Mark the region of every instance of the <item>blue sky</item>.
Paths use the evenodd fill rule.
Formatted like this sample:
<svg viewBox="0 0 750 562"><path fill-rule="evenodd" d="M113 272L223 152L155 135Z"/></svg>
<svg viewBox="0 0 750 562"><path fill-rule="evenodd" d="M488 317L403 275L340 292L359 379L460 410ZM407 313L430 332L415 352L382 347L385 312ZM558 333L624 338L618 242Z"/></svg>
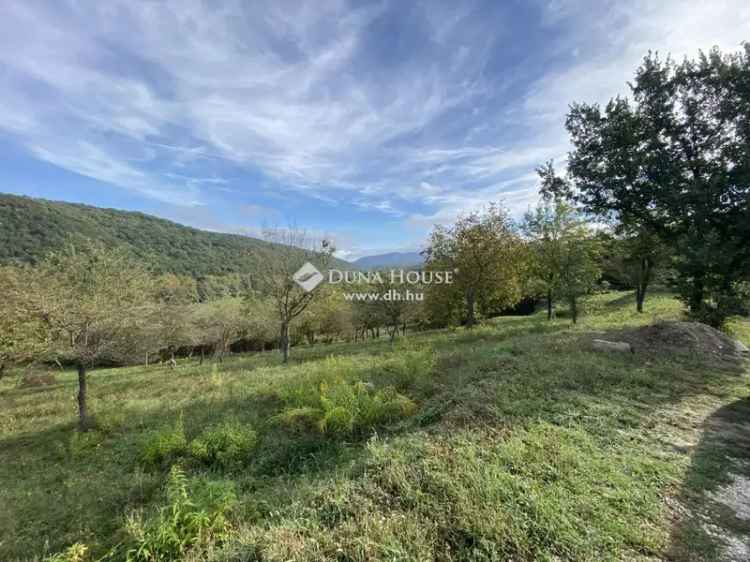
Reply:
<svg viewBox="0 0 750 562"><path fill-rule="evenodd" d="M649 49L681 57L715 45L736 51L750 28L750 2L625 1L349 2L340 1L270 2L4 1L0 38L0 191L147 212L199 228L255 235L265 226L294 226L333 236L343 258L420 247L434 223L445 223L490 201L502 201L517 217L536 200L535 167L551 157L563 165L568 145L562 122L571 101L603 101L625 91L636 65Z"/></svg>

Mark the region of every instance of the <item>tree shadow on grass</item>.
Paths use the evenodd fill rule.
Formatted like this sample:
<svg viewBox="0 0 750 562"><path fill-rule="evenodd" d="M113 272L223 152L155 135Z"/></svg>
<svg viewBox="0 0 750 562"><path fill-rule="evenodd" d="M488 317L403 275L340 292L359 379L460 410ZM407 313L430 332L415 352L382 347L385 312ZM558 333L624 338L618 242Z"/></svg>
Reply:
<svg viewBox="0 0 750 562"><path fill-rule="evenodd" d="M259 445L241 465L230 468L203 465L187 453L177 458L190 473L234 480L242 494L250 494L246 501L257 505L258 516L262 517L285 506L298 490L339 473L351 470L366 451L367 433L345 436L328 436L315 431L296 431L281 427L270 420L284 408L282 402L267 392L250 394L240 392L195 398L185 404L167 400L159 408L146 411L121 406L116 397L108 407L106 399L99 402L100 417L95 419L93 431L79 434L73 418L37 431L0 438L0 479L4 484L0 494L0 502L12 506L7 515L0 516L0 535L13 538L0 545L0 559L44 554L45 543L53 553L78 540L89 545L95 555L100 555L117 542L125 514L133 509L147 508L161 501L160 491L165 481L170 462L159 466L146 466L141 457L144 443L151 432L173 428L181 423L188 443L210 426L230 420L253 427L259 435ZM91 391L96 391L96 379L92 377ZM383 431L397 431L384 427Z"/></svg>
<svg viewBox="0 0 750 562"><path fill-rule="evenodd" d="M672 530L669 560L680 561L730 561L743 562L750 559L750 397L745 397L717 410L703 423L703 434L691 457L690 468L677 497L680 508L680 512Z"/></svg>

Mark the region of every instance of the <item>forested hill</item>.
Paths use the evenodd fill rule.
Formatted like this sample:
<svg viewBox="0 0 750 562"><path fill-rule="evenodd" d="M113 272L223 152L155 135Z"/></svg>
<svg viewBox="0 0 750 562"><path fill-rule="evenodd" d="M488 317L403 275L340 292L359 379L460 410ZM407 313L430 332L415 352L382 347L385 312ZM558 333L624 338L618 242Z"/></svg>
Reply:
<svg viewBox="0 0 750 562"><path fill-rule="evenodd" d="M99 208L78 204L65 203L4 194L0 194L0 264L23 262L34 263L50 252L72 241L87 239L114 246L126 246L138 257L146 261L158 272L168 272L201 278L208 276L224 276L232 274L254 274L273 258L277 248L274 244L244 236L203 231L141 213Z"/></svg>

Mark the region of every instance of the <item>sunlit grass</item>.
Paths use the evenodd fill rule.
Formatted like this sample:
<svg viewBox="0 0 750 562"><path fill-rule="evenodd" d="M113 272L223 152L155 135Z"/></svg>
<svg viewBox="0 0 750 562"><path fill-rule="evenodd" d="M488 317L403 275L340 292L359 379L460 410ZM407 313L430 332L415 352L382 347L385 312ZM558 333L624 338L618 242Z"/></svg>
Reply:
<svg viewBox="0 0 750 562"><path fill-rule="evenodd" d="M230 530L221 547L207 549L216 560L564 560L655 559L665 556L675 539L665 498L679 493L690 475L690 451L672 445L696 437L696 419L748 393L748 373L737 365L684 355L603 354L590 351L590 338L681 315L680 303L667 293L650 297L644 314L637 314L631 293L614 293L586 298L579 324L572 326L563 309L551 323L543 315L492 319L470 331L462 328L412 335L392 348L386 340L294 348L292 365L281 366L277 352L229 357L219 365L183 359L175 370L161 365L95 370L90 376L90 402L98 427L84 436L75 432L75 374L57 372L54 385L19 389L13 376L0 381L0 560L29 560L80 542L98 557L115 548L112 560L122 559L131 540L125 518L139 512L150 521L166 501L164 488L170 466L177 464L202 481L231 481L238 500L227 514ZM291 407L320 405L321 394L336 383L365 386L369 396L389 387L415 405L408 415L385 417L354 430L338 431L279 423L279 417ZM143 459L148 436L179 424L185 437L178 454L151 463ZM189 444L209 442L218 452L194 456ZM213 462L223 454L222 442L233 448L225 462ZM748 342L747 323L731 327Z"/></svg>

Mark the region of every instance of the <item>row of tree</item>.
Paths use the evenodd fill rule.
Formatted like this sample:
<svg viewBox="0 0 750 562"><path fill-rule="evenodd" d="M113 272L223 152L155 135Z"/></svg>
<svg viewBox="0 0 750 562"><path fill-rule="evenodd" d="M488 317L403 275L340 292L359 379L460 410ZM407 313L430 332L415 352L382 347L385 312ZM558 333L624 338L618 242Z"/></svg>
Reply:
<svg viewBox="0 0 750 562"><path fill-rule="evenodd" d="M202 360L207 352L219 361L231 347L260 350L278 343L284 363L288 360L291 343L379 337L382 329L392 340L410 326L416 328L443 326L453 323L475 324L479 315L491 316L513 305L550 274L555 283L546 285L549 296L559 290L574 303L577 296L589 289L596 279L595 253L584 253L582 258L572 250L589 236L582 224L572 227L563 219L565 232L555 241L567 248L567 258L553 262L543 256L548 250L530 217L525 224L528 240L500 207L492 204L485 210L460 218L451 228L436 227L426 257L426 270L452 271L454 283L407 287L413 297L423 292L423 298L405 298L406 287L383 274L382 281L341 286L322 285L312 291L305 291L292 278L304 258L315 261L322 270L335 249L326 241L310 245L302 234L290 229L266 234L282 249L262 272L255 272L260 290L249 290L241 297L224 297L202 301L195 278L171 274L155 275L124 249L107 249L99 245L70 246L33 265L0 267L0 283L6 294L0 305L0 371L7 364L45 362L74 365L78 369L79 389L78 400L81 428L88 424L86 401L87 370L96 365L138 363L160 360L175 362L175 355L198 354Z"/></svg>
<svg viewBox="0 0 750 562"><path fill-rule="evenodd" d="M719 326L732 314L747 313L750 271L750 46L743 52L725 56L716 51L679 65L647 55L632 87L633 100L615 98L603 110L597 105L573 104L566 122L573 146L565 176L557 175L551 162L539 169L541 202L517 225L497 203L461 217L451 226L435 226L424 254L426 272L452 272L452 282L408 288L416 293L424 291L424 300L386 299L382 296L407 289L388 280L338 288L323 284L309 292L292 278L303 262L310 261L323 271L333 259L334 247L326 240L312 241L295 229L269 231L266 236L275 252L254 276L254 286L239 284L234 296L207 298L194 279L172 275L155 276L123 250L108 250L94 246L54 253L36 265L0 268L0 284L6 296L0 303L0 373L5 364L38 361L67 362L78 366L80 425L86 427L86 370L95 364L143 361L156 355L174 360L175 353L213 353L219 360L234 344L260 350L275 341L286 363L293 342L379 336L381 328L392 338L407 327L435 327L456 324L474 325L481 317L499 314L525 299L545 298L550 320L557 300L565 300L575 323L579 313L579 298L604 279L625 288L635 288L637 310L643 311L648 287L659 277L674 283L695 318ZM371 295L367 298L346 299L344 293Z"/></svg>

